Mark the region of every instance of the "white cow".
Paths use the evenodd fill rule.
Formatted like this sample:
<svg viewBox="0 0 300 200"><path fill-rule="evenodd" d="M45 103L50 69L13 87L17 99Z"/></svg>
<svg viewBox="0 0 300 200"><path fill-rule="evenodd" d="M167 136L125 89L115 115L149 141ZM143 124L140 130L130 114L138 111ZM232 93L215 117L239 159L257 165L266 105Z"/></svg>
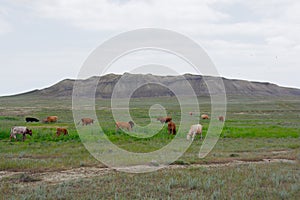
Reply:
<svg viewBox="0 0 300 200"><path fill-rule="evenodd" d="M32 130L28 129L27 127L21 126L18 126L11 128L10 139L10 141L13 137L16 141L16 135L18 134L22 134L23 136L23 141L24 141L26 137L25 135L28 134L31 136L32 136Z"/></svg>
<svg viewBox="0 0 300 200"><path fill-rule="evenodd" d="M192 142L193 141L196 134L200 134L201 136L201 141L202 139L202 125L200 124L194 124L196 125L192 125L187 135L187 139L188 141L191 137L192 138Z"/></svg>

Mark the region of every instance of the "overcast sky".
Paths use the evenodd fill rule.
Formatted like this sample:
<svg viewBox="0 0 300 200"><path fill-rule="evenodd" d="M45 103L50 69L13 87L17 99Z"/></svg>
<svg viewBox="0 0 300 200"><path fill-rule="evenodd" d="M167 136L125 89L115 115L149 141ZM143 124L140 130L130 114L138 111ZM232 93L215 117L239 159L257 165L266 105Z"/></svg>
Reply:
<svg viewBox="0 0 300 200"><path fill-rule="evenodd" d="M207 53L213 61L221 76L229 78L243 79L276 83L281 86L300 87L300 0L264 0L256 1L234 0L195 0L185 1L175 0L171 1L157 0L55 0L0 0L0 64L1 68L0 89L0 96L18 93L46 87L66 78L76 78L80 68L90 53L104 41L120 33L134 29L150 27L155 28L162 28L176 31L189 37L198 43ZM124 73L122 69L115 68L115 72ZM182 73L189 72L183 70Z"/></svg>

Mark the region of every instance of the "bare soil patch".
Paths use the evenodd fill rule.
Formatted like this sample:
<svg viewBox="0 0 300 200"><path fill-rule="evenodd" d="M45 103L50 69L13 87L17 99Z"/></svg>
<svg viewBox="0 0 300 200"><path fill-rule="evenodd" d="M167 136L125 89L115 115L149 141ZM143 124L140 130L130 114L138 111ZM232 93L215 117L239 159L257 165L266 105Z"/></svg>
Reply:
<svg viewBox="0 0 300 200"><path fill-rule="evenodd" d="M246 161L242 160L232 160L228 162L224 163L195 164L189 165L177 165L179 164L164 166L160 166L142 165L120 168L116 169L99 167L83 167L65 170L61 171L41 172L30 173L30 172L26 173L27 176L33 177L39 181L25 182L20 182L20 184L35 184L43 182L49 184L57 184L66 181L74 180L82 178L88 178L100 176L106 174L115 172L116 170L125 171L131 171L135 172L140 169L157 167L157 169L163 168L164 169L177 169L200 168L204 168L211 169L209 168L228 167L251 164L260 164L281 163L296 164L297 162L296 160L286 159L262 159L260 160L250 160ZM1 182L4 178L8 178L13 176L20 175L24 174L24 172L20 172L0 171L0 180Z"/></svg>

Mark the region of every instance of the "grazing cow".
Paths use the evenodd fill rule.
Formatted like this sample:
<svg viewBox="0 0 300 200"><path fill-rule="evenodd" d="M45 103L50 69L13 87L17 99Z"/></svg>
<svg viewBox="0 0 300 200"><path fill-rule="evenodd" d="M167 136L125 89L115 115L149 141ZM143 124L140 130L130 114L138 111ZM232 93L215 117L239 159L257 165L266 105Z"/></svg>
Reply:
<svg viewBox="0 0 300 200"><path fill-rule="evenodd" d="M190 114L192 117L193 113L194 112L189 112L189 116Z"/></svg>
<svg viewBox="0 0 300 200"><path fill-rule="evenodd" d="M220 116L218 117L219 121L224 122L224 116Z"/></svg>
<svg viewBox="0 0 300 200"><path fill-rule="evenodd" d="M176 133L176 126L174 122L170 121L168 124L168 133L171 134L175 135Z"/></svg>
<svg viewBox="0 0 300 200"><path fill-rule="evenodd" d="M57 116L48 116L47 118L43 120L44 123L48 123L57 122L58 118Z"/></svg>
<svg viewBox="0 0 300 200"><path fill-rule="evenodd" d="M134 122L130 121L128 122L116 122L116 131L121 128L124 128L125 130L125 128L129 131L131 131L134 125Z"/></svg>
<svg viewBox="0 0 300 200"><path fill-rule="evenodd" d="M26 122L39 122L39 119L31 117L27 117L25 118Z"/></svg>
<svg viewBox="0 0 300 200"><path fill-rule="evenodd" d="M202 125L200 124L194 124L196 125L192 125L187 135L187 139L188 141L191 137L192 138L192 142L193 141L196 134L200 134L201 136L201 141L202 139Z"/></svg>
<svg viewBox="0 0 300 200"><path fill-rule="evenodd" d="M22 140L23 142L26 138L26 134L30 134L28 135L32 136L32 130L28 129L27 127L21 126L18 126L11 128L10 139L11 141L13 137L16 141L16 135L18 134L22 134L23 136Z"/></svg>
<svg viewBox="0 0 300 200"><path fill-rule="evenodd" d="M90 118L82 118L81 121L78 122L78 124L82 123L82 126L86 125L93 124L94 120Z"/></svg>
<svg viewBox="0 0 300 200"><path fill-rule="evenodd" d="M207 114L203 114L202 116L201 114L201 119L209 119L209 116Z"/></svg>
<svg viewBox="0 0 300 200"><path fill-rule="evenodd" d="M66 128L57 128L57 132L56 130L57 137L61 135L63 132L63 135L68 135L68 132Z"/></svg>
<svg viewBox="0 0 300 200"><path fill-rule="evenodd" d="M165 117L159 117L158 116L157 121L160 121L163 125L163 123L167 123L171 121L172 119L172 117L167 117L169 116Z"/></svg>

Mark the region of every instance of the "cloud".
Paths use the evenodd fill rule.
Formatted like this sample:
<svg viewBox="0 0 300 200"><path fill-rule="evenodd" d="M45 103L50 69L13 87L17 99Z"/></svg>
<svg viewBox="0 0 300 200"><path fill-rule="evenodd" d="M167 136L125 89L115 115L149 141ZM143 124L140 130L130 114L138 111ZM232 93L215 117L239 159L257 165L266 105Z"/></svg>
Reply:
<svg viewBox="0 0 300 200"><path fill-rule="evenodd" d="M205 22L216 22L222 19L226 19L228 16L211 8L209 5L208 1L196 1L196 0L185 2L183 6L183 1L176 0L171 2L167 1L150 0L150 1L133 0L120 3L121 1L92 0L82 1L53 0L51 1L33 1L32 7L36 14L42 17L54 19L63 20L77 27L89 30L124 30L143 27L160 27L173 28L177 26L193 26Z"/></svg>
<svg viewBox="0 0 300 200"><path fill-rule="evenodd" d="M7 19L8 15L8 11L7 8L6 8L2 6L0 6L0 34L4 34L12 31L12 27L10 23L9 23Z"/></svg>
<svg viewBox="0 0 300 200"><path fill-rule="evenodd" d="M106 31L121 32L138 28L149 27L165 28L177 31L195 37L229 37L243 40L246 43L249 37L256 38L263 38L267 42L266 38L282 36L292 41L297 37L297 43L300 35L299 21L298 9L300 4L296 1L287 0L246 2L239 0L222 0L202 1L192 0L183 2L179 0L170 1L148 0L150 1L134 0L89 0L85 1L77 0L70 1L66 0L46 0L44 1L30 1L26 2L26 6L30 5L32 12L37 16L41 18L62 21L69 25L85 30L98 31ZM246 8L249 15L249 17L242 16L243 12L236 12L240 8ZM233 19L243 18L245 20L236 22Z"/></svg>

